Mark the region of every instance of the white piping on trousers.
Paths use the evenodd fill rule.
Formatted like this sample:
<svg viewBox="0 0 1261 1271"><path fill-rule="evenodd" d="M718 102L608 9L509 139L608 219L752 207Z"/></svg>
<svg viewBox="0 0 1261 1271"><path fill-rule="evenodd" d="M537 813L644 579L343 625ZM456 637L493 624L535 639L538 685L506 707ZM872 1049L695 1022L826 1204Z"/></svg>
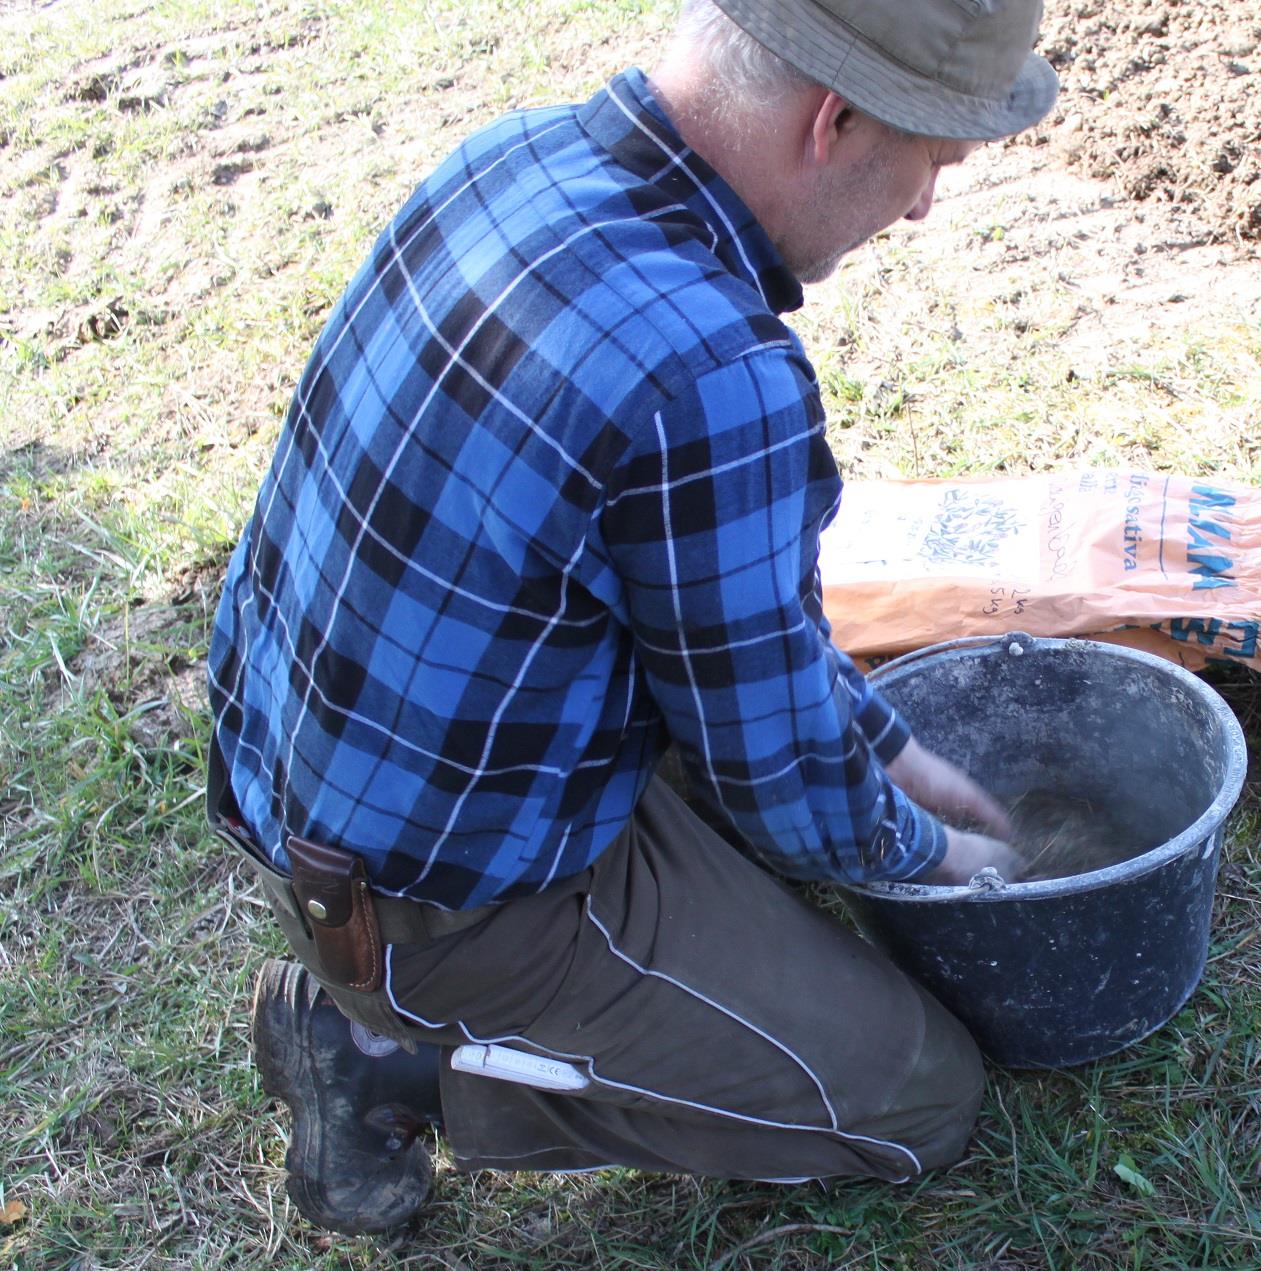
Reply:
<svg viewBox="0 0 1261 1271"><path fill-rule="evenodd" d="M836 1127L834 1114L832 1127L776 1121L729 1110L604 1077L597 1071L594 1056L561 1051L519 1034L506 1034L484 1037L476 1036L462 1020L452 1021L471 1042L484 1045L517 1041L557 1059L585 1064L590 1077L597 1084L650 1098L669 1104L688 1107L708 1114L770 1129L790 1130L835 1136L850 1142L862 1142L903 1152L913 1164L913 1173L890 1181L903 1184L916 1174L923 1174L923 1168L915 1153L904 1145L872 1137L848 1133ZM735 1019L794 1058L791 1052L750 1024L686 986L657 973L645 970L615 948L606 930L590 913L588 900L585 912L604 937L611 952L641 973L664 979ZM413 1020L430 1030L451 1026L432 1022L402 1006L395 996L392 981L392 945L386 945L384 987L393 1009L403 1018ZM798 1059L798 1063L814 1078L808 1067Z"/></svg>
<svg viewBox="0 0 1261 1271"><path fill-rule="evenodd" d="M831 1132L848 1141L868 1143L902 1152L909 1158L917 1174L923 1172L923 1167L914 1152L903 1144L842 1131L839 1127L834 1109L819 1078L804 1060L783 1043L729 1009L693 988L664 973L643 967L614 945L611 935L607 929L592 912L589 896L583 909L585 915L602 934L611 953L641 974L666 981L745 1027L780 1050L800 1067L815 1084L831 1119ZM820 1129L816 1127L786 1126L785 1128ZM740 1116L733 1112L724 1115Z"/></svg>

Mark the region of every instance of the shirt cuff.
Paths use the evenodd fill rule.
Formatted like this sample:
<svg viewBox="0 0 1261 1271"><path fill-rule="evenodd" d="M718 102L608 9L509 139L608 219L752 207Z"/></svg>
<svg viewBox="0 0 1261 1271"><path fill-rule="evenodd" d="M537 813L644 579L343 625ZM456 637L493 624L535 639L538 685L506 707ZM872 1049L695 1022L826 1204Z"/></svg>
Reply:
<svg viewBox="0 0 1261 1271"><path fill-rule="evenodd" d="M947 845L945 828L937 818L914 803L899 788L893 786L894 800L897 814L898 836L904 850L905 871L901 877L907 881L915 879L939 865L945 856Z"/></svg>

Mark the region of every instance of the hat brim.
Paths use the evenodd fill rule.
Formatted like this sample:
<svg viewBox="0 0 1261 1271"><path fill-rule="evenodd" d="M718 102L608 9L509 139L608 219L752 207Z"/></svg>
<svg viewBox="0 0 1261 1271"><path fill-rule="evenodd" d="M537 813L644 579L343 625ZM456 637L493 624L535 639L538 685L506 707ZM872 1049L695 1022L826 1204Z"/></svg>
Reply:
<svg viewBox="0 0 1261 1271"><path fill-rule="evenodd" d="M762 0L714 0L721 9L756 40L815 81L833 90L861 111L903 131L926 136L966 140L994 140L1012 135L1034 124L1049 112L1059 94L1056 72L1044 58L1030 51L1006 97L998 100L960 92L899 65L871 48L857 33L824 19L818 5L809 0L778 0L772 11Z"/></svg>

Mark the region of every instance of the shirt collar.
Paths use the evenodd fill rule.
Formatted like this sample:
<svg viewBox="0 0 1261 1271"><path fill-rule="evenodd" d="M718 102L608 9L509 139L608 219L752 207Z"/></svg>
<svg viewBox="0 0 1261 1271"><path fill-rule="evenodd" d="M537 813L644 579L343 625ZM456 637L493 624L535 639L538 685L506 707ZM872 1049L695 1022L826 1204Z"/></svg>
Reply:
<svg viewBox="0 0 1261 1271"><path fill-rule="evenodd" d="M679 203L708 226L714 241L714 254L729 272L744 279L760 292L770 310L777 314L799 309L804 301L801 285L785 265L780 254L744 202L704 159L684 143L638 67L613 77L609 84L579 109L578 120L591 137L612 154L619 164Z"/></svg>

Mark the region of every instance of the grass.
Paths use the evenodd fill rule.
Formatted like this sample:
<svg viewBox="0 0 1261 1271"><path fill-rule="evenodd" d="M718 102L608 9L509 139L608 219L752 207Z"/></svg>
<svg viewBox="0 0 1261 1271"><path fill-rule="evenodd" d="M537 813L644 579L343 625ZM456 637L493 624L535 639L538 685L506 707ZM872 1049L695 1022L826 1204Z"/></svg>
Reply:
<svg viewBox="0 0 1261 1271"><path fill-rule="evenodd" d="M249 1061L245 1022L254 968L281 945L257 889L207 834L201 817L206 719L200 680L219 577L244 521L297 374L325 314L383 222L427 167L476 124L512 106L585 95L626 62L647 61L671 11L668 2L289 0L97 0L97 4L0 8L0 915L0 1265L31 1271L102 1268L808 1268L1256 1268L1261 1144L1260 787L1254 779L1231 826L1205 983L1169 1026L1118 1058L1060 1074L995 1073L971 1153L959 1166L898 1190L867 1183L786 1188L612 1172L577 1177L456 1174L437 1143L438 1196L422 1227L389 1240L350 1240L309 1229L288 1208L281 1185L285 1122L262 1096ZM1020 196L1004 195L978 215L944 209L935 229L883 236L815 294L796 322L821 372L837 454L850 476L942 475L1120 463L1257 480L1261 330L1226 307L1110 338L1076 273L1090 260L1053 238ZM1261 728L1254 681L1241 672L1225 684L1255 743Z"/></svg>

